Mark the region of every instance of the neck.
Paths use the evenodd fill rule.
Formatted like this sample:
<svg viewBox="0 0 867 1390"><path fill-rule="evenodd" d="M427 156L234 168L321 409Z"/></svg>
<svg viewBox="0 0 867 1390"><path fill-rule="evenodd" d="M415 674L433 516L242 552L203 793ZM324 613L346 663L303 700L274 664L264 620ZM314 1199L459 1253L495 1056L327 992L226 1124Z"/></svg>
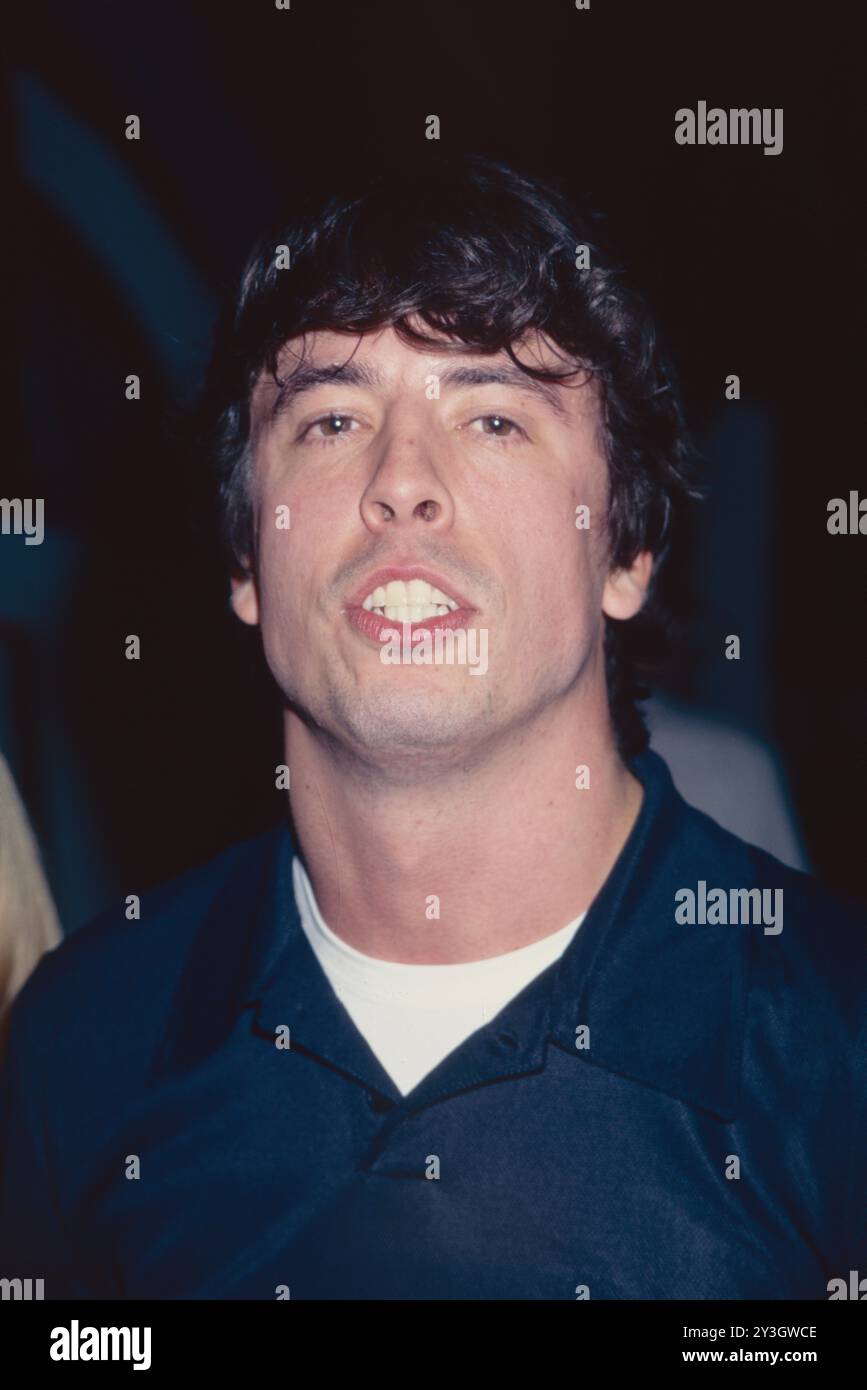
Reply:
<svg viewBox="0 0 867 1390"><path fill-rule="evenodd" d="M526 946L558 931L587 909L605 881L636 819L643 790L616 753L604 703L598 720L586 720L571 700L550 704L530 726L502 737L468 776L466 763L407 779L349 758L289 710L285 716L286 761L290 768L293 819L317 901L328 927L356 949L383 960L437 964L477 961ZM590 789L576 790L576 768L581 763L590 767Z"/></svg>

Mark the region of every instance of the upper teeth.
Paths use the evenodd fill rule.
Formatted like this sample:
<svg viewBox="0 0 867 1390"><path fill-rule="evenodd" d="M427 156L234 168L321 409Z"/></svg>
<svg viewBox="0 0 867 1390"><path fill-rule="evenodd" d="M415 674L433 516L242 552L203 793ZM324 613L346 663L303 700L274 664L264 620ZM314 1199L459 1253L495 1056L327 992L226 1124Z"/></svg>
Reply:
<svg viewBox="0 0 867 1390"><path fill-rule="evenodd" d="M387 585L377 587L364 600L362 606L365 610L377 612L390 621L418 622L437 616L443 616L459 607L458 603L440 590L421 579L415 578L408 581L392 580Z"/></svg>

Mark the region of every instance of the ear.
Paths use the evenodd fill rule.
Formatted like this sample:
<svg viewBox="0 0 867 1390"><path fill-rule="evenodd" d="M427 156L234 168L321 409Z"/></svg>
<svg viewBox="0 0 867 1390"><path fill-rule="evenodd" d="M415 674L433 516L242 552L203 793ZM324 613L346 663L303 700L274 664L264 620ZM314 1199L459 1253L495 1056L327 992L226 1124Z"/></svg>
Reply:
<svg viewBox="0 0 867 1390"><path fill-rule="evenodd" d="M608 577L603 592L602 609L607 616L614 619L624 620L634 617L641 609L645 601L653 570L653 554L649 551L641 551L629 567L611 572Z"/></svg>
<svg viewBox="0 0 867 1390"><path fill-rule="evenodd" d="M243 560L243 573L232 574L230 604L236 615L243 622L252 626L259 624L259 600L255 574L251 566L249 557L245 556Z"/></svg>

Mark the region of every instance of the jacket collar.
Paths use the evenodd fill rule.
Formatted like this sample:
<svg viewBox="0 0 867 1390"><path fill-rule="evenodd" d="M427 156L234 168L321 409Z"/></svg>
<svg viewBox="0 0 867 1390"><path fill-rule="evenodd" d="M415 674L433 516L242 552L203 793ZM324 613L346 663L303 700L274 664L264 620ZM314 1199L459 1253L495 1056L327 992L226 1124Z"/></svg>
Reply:
<svg viewBox="0 0 867 1390"><path fill-rule="evenodd" d="M675 921L676 891L695 887L702 878L715 888L749 887L752 871L746 845L682 800L662 759L650 750L632 761L631 768L644 787L643 804L628 840L568 950L561 959L552 994L551 1037L589 1063L629 1077L728 1120L736 1114L746 1009L748 963L751 952L751 928L737 925L682 925ZM576 1051L576 1027L589 1027L589 1048Z"/></svg>
<svg viewBox="0 0 867 1390"><path fill-rule="evenodd" d="M294 847L287 823L240 847L233 868L199 929L171 1009L169 1024L151 1074L152 1080L199 1064L230 1035L242 1010L250 1010L252 1031L274 1045L276 1026L289 1026L291 1044L384 1098L385 1107L418 1108L468 1087L542 1069L550 1042L580 1062L618 1073L728 1120L736 1111L746 999L746 928L737 926L686 926L675 923L675 891L704 879L720 887L749 886L746 847L683 802L662 759L647 751L630 764L645 791L642 806L626 844L566 952L505 1007L493 1022L466 1041L403 1099L334 994L304 935L294 898L291 869ZM589 1048L576 1049L576 1028L589 1027Z"/></svg>

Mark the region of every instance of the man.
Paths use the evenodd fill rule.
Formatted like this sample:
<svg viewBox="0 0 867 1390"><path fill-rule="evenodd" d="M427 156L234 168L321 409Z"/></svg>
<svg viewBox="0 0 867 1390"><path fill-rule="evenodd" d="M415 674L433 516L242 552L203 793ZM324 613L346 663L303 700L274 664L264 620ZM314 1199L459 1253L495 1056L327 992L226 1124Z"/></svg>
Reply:
<svg viewBox="0 0 867 1390"><path fill-rule="evenodd" d="M295 841L286 822L144 898L139 922L109 911L41 963L15 1009L5 1087L2 1272L45 1279L46 1297L418 1299L820 1298L864 1258L864 936L860 915L682 802L661 759L646 749L625 642L693 487L682 413L650 321L584 220L549 189L485 159L442 160L307 211L265 238L247 266L238 303L221 336L207 394L237 617L258 630L284 708L284 749L277 785L288 786Z"/></svg>

